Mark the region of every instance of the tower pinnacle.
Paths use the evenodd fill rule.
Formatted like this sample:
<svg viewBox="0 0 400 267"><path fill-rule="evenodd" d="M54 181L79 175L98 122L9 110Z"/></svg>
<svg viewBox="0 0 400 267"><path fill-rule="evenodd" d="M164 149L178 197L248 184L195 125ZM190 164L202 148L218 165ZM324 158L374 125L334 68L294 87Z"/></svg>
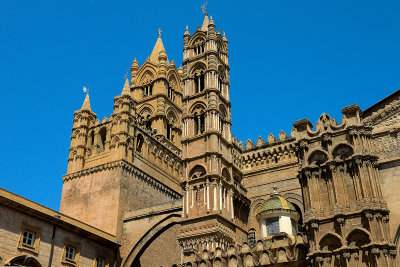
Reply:
<svg viewBox="0 0 400 267"><path fill-rule="evenodd" d="M129 82L128 78L126 78L124 86L121 94L124 95L130 95L130 89Z"/></svg>
<svg viewBox="0 0 400 267"><path fill-rule="evenodd" d="M91 111L90 103L89 94L87 91L85 99L82 106L80 110L87 110Z"/></svg>

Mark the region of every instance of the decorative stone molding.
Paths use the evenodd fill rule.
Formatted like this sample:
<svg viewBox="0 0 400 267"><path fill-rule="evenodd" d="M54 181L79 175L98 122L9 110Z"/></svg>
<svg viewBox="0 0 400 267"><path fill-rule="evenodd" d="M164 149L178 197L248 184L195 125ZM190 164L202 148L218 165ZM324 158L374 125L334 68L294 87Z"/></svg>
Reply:
<svg viewBox="0 0 400 267"><path fill-rule="evenodd" d="M107 170L120 169L134 176L135 178L140 179L151 185L167 195L171 196L172 198L177 199L181 198L181 195L158 181L158 180L150 176L135 166L128 162L124 160L119 160L100 165L94 167L70 174L64 175L63 178L63 182L65 183L72 180L95 173Z"/></svg>

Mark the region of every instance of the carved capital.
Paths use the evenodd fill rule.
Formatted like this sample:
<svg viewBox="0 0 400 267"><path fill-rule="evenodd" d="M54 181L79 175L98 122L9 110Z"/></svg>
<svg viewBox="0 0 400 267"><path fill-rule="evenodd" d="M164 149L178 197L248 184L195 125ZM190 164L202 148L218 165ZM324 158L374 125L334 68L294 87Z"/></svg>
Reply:
<svg viewBox="0 0 400 267"><path fill-rule="evenodd" d="M311 223L311 228L312 228L317 230L319 228L319 224L315 222Z"/></svg>
<svg viewBox="0 0 400 267"><path fill-rule="evenodd" d="M345 252L344 251L343 256L345 259L350 259L351 255L350 252Z"/></svg>

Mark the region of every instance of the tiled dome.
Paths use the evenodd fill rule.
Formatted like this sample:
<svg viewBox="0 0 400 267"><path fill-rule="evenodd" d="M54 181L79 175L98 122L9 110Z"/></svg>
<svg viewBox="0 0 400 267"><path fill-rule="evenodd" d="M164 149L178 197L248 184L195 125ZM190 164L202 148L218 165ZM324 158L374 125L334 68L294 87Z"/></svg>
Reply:
<svg viewBox="0 0 400 267"><path fill-rule="evenodd" d="M273 194L270 199L266 200L260 207L257 213L258 214L259 214L265 211L278 210L287 210L296 212L296 210L294 206L284 198L277 194Z"/></svg>

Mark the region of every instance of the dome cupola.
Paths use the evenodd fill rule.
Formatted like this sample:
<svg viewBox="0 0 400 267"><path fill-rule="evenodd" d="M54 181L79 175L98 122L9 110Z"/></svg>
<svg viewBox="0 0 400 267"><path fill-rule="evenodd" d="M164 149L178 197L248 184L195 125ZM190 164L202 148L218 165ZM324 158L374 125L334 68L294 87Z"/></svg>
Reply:
<svg viewBox="0 0 400 267"><path fill-rule="evenodd" d="M260 226L260 236L263 238L267 238L272 236L275 234L283 232L290 236L294 236L297 231L297 224L300 216L293 204L288 201L279 194L276 187L274 187L274 191L271 195L258 209L256 216Z"/></svg>

